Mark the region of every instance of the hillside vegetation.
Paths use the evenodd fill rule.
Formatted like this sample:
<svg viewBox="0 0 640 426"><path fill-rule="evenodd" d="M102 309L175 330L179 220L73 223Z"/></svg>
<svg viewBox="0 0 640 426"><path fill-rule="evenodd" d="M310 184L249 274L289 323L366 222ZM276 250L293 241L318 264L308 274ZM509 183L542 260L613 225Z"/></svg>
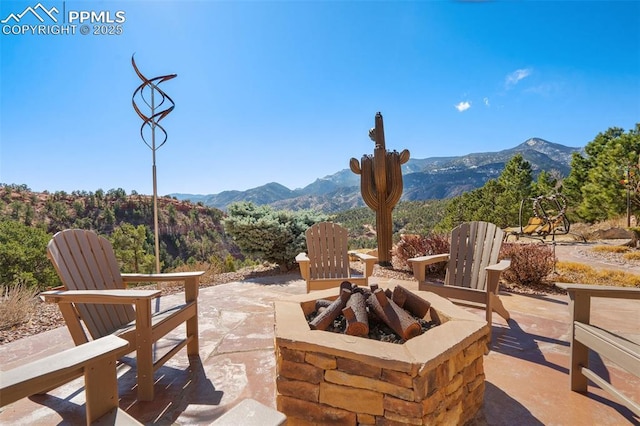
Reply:
<svg viewBox="0 0 640 426"><path fill-rule="evenodd" d="M99 190L94 192L76 191L72 192L36 193L24 185L0 185L0 285L24 284L42 289L60 284L58 278L46 257L46 245L54 233L67 228L89 229L109 238L125 272L154 272L153 207L152 197L135 193L127 194L123 189ZM252 251L246 243L248 233L235 235L237 225L227 229L234 222L229 215L215 208L167 197L158 197L161 270L167 271L196 265L212 269L212 273L229 272L243 266L265 261L274 262L279 258L287 269L294 266L290 262L286 265L279 252L292 254L304 249L303 234L308 225L320 220L331 220L339 222L349 229L352 236L351 248L375 247L374 213L366 208L353 209L331 216L306 212L292 212L278 211L266 206L248 206L250 211L249 226L256 227L256 215L260 216L258 233L250 232L258 238ZM399 204L394 215L394 227L396 242L402 232L425 233L441 219L446 201L441 200L429 202L404 202ZM275 221L283 222L285 218L289 222L303 217L302 223L294 226L296 247L287 247L288 238L281 238L275 254L256 246L266 246L269 238L275 239L283 224L267 229Z"/></svg>
<svg viewBox="0 0 640 426"><path fill-rule="evenodd" d="M128 196L123 189L99 190L94 192L76 191L70 194L63 192L47 193L35 193L23 185L0 185L0 223L3 227L1 238L6 239L3 251L6 259L8 255L14 263L22 263L26 259L19 259L21 254L9 250L7 244L12 242L23 245L18 236L24 234L25 227L43 234L44 245L37 248L40 255L44 256L47 242L54 233L67 228L91 229L102 235L111 236L118 241L112 241L116 250L126 258L126 250L139 249L147 256L136 265L122 265L129 272L153 272L153 197L133 193ZM223 265L228 257L240 262L245 259L238 247L226 236L221 220L224 214L217 209L160 196L158 200L160 249L160 258L163 270L169 270L188 263L207 262L216 265ZM8 274L6 261L2 263L5 268L0 274L6 281ZM138 242L140 247L126 247L133 242Z"/></svg>

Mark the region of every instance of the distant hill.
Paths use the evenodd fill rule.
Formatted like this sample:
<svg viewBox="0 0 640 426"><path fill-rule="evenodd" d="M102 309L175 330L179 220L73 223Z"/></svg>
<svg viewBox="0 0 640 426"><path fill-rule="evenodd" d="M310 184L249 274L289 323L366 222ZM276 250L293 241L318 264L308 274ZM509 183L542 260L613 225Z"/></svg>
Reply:
<svg viewBox="0 0 640 426"><path fill-rule="evenodd" d="M39 227L52 234L64 229L72 228L91 229L102 235L111 235L115 228L128 224L135 226L144 225L150 230L154 230L153 198L147 195L135 194L128 195L121 188L106 191L99 190L95 192L75 191L70 194L63 191L53 193L45 192L32 192L26 185L0 184L0 222L4 220L18 221L28 226ZM234 240L225 233L222 221L224 214L219 209L166 197L158 197L158 230L160 241L162 267L170 269L192 261L209 261L214 256L222 261L229 255L236 259L244 259ZM151 245L154 240L150 237Z"/></svg>
<svg viewBox="0 0 640 426"><path fill-rule="evenodd" d="M450 198L482 186L490 179L498 177L507 162L517 154L521 154L525 160L530 163L535 174L543 170L548 171L556 170L563 176L568 175L573 152L582 152L584 148L574 148L554 143L538 138L531 138L513 148L496 152L474 153L456 157L434 157L423 159L411 159L402 166L403 174L403 201L415 201ZM318 179L304 188L293 190L274 182L244 191L226 191L216 194L206 195L184 194L169 194L177 199L203 203L208 206L225 210L229 204L240 201L250 201L259 205L270 205L277 209L314 209L329 213L364 206L360 191L360 176L355 174L349 169L344 169L331 175Z"/></svg>

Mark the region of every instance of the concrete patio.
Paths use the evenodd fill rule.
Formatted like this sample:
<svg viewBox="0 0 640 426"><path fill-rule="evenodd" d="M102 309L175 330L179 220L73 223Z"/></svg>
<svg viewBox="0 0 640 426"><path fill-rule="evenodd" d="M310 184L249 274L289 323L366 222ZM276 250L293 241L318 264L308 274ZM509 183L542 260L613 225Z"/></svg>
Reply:
<svg viewBox="0 0 640 426"><path fill-rule="evenodd" d="M270 407L275 407L275 374L273 301L305 292L305 284L296 273L201 288L199 299L200 333L200 361L190 367L184 350L156 372L155 400L151 402L136 401L135 372L128 366L136 360L132 355L118 368L120 407L144 424L210 424L245 398L252 398ZM528 296L505 293L500 296L513 317L508 323L494 314L491 350L484 358L486 384L484 408L473 425L606 425L639 424L640 420L596 386L590 386L588 395L569 391L569 314L566 296ZM0 424L84 424L84 396L82 378L46 394L22 400L0 409ZM63 327L0 346L0 364L2 370L73 347L67 328ZM640 342L640 305L633 301L610 301L595 299L592 307L594 323L619 332ZM640 380L602 359L593 360L615 386L636 400L640 400ZM401 284L408 288L416 288L416 282L374 278L381 286ZM182 295L164 296L162 303L169 305ZM484 312L468 308L482 317Z"/></svg>

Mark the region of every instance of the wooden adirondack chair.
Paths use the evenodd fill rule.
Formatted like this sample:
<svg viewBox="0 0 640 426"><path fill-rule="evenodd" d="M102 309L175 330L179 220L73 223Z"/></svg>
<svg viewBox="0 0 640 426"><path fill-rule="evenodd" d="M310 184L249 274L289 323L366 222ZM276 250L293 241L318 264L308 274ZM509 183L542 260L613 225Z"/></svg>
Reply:
<svg viewBox="0 0 640 426"><path fill-rule="evenodd" d="M301 274L307 284L307 292L337 287L344 281L349 281L357 285L368 285L368 278L372 273L378 257L362 253L351 252L357 259L365 263L364 276L352 276L349 263L348 240L348 233L346 229L334 223L328 222L320 222L309 227L305 233L308 253L301 253L296 256L296 260L300 267Z"/></svg>
<svg viewBox="0 0 640 426"><path fill-rule="evenodd" d="M451 232L450 253L419 257L408 259L413 268L414 276L418 281L420 290L430 291L462 304L481 305L486 309L486 319L490 326L492 321L492 311L496 312L506 320L511 318L498 296L500 274L511 265L509 260L498 261L498 257L504 236L504 232L494 224L485 222L471 222L461 224ZM448 261L444 285L427 282L425 277L426 273L426 266L438 262Z"/></svg>
<svg viewBox="0 0 640 426"><path fill-rule="evenodd" d="M0 373L0 407L30 396L45 392L84 375L86 402L86 425L97 423L113 425L142 425L119 407L116 365L117 355L129 346L129 342L116 336L106 336L101 338Z"/></svg>
<svg viewBox="0 0 640 426"><path fill-rule="evenodd" d="M568 293L572 324L571 331L571 340L570 386L572 391L587 393L589 381L594 383L635 414L640 418L640 393L636 390L634 398L620 391L610 379L592 366L590 352L594 352L634 375L640 378L640 343L634 341L615 331L608 330L592 323L591 318L591 298L599 298L640 301L640 288L633 288L579 284L555 283L558 287L566 289ZM638 324L638 310L629 319L629 311L621 310L620 322L632 321L631 324Z"/></svg>
<svg viewBox="0 0 640 426"><path fill-rule="evenodd" d="M89 341L86 330L94 340L112 333L130 342L132 348L122 351L121 357L135 348L139 400L148 401L153 399L154 371L185 346L189 356L199 356L197 301L199 278L204 272L194 272L159 274L120 274L118 263L110 243L107 239L87 230L71 229L56 233L48 245L48 255L63 283L65 289L40 293L45 302L57 302L76 346ZM151 302L161 294L161 290L126 290L125 282L164 282L183 281L185 285L185 303L152 315ZM153 345L168 333L182 324L186 324L186 337L180 340L162 356L154 360Z"/></svg>

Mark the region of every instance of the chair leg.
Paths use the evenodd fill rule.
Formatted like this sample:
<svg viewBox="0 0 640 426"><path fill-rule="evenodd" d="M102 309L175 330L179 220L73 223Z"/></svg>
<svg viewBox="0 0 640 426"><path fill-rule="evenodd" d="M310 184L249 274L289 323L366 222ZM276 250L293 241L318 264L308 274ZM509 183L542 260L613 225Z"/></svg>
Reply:
<svg viewBox="0 0 640 426"><path fill-rule="evenodd" d="M187 352L188 356L198 356L199 352L198 319L196 313L196 316L187 320L186 323L186 329L187 337L191 337L191 339L187 345Z"/></svg>
<svg viewBox="0 0 640 426"><path fill-rule="evenodd" d="M588 366L588 355L589 351L588 347L572 338L571 343L570 375L571 390L578 392L587 393L588 379L580 371L582 366Z"/></svg>
<svg viewBox="0 0 640 426"><path fill-rule="evenodd" d="M486 306L485 311L486 319L487 323L491 328L492 324L492 314L494 309L493 304L494 306L494 299L489 295Z"/></svg>
<svg viewBox="0 0 640 426"><path fill-rule="evenodd" d="M187 346L187 352L188 356L195 356L199 355L199 338L198 317L197 300L199 288L199 277L194 277L185 282L185 300L187 303L191 302L195 302L195 309L194 316L190 318L186 321L186 328L187 338L191 338Z"/></svg>
<svg viewBox="0 0 640 426"><path fill-rule="evenodd" d="M154 388L153 345L151 322L151 301L148 299L136 304L136 364L138 391L138 401L152 401L154 396Z"/></svg>
<svg viewBox="0 0 640 426"><path fill-rule="evenodd" d="M116 367L116 358L94 363L85 369L86 414L87 424L91 424L110 411L114 409L118 409L118 389Z"/></svg>
<svg viewBox="0 0 640 426"><path fill-rule="evenodd" d="M575 339L575 321L582 322L588 324L590 321L590 295L579 293L574 295L570 291L569 307L571 314L572 321L571 328L571 347L570 370L570 380L571 390L574 391L586 393L588 385L588 378L581 373L581 367L585 366L589 367L589 348Z"/></svg>

